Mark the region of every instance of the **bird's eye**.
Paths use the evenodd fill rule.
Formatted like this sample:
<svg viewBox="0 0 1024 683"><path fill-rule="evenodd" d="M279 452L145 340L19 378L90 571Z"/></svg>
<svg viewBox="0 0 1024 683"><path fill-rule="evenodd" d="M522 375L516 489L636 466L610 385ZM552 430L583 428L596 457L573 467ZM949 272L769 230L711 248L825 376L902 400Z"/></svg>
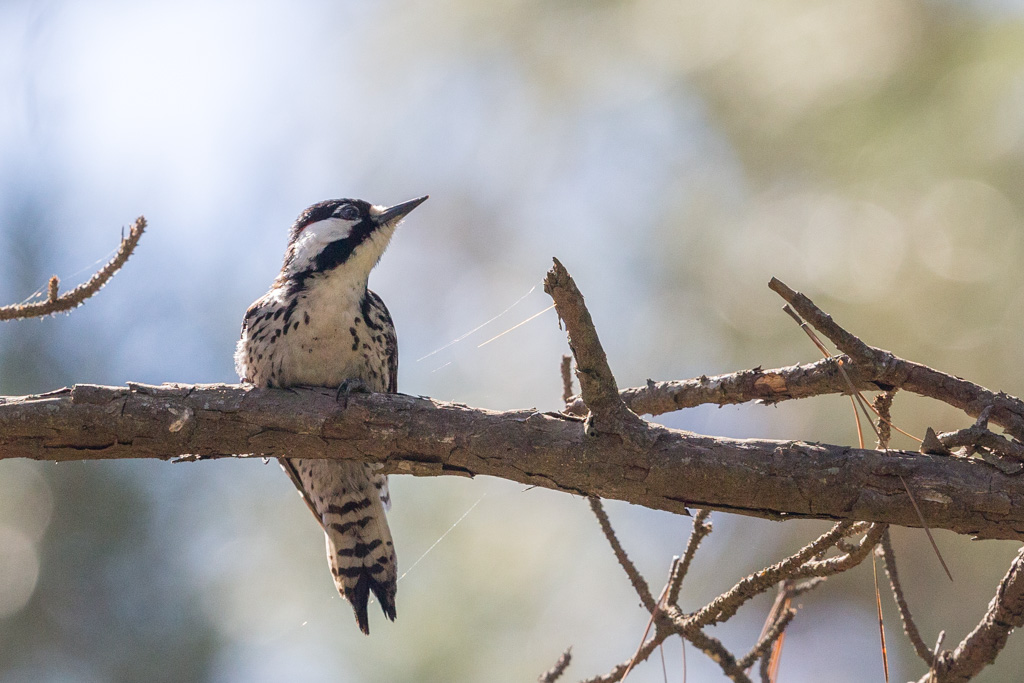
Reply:
<svg viewBox="0 0 1024 683"><path fill-rule="evenodd" d="M335 216L344 220L348 220L350 221L359 219L359 212L357 207L351 204L346 204L336 209Z"/></svg>

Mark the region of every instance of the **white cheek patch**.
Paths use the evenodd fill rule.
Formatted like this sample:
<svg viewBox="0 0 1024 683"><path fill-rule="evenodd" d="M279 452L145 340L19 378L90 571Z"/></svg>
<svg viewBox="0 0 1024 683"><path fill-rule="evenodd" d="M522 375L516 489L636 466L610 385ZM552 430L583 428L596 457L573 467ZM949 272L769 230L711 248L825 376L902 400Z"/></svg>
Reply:
<svg viewBox="0 0 1024 683"><path fill-rule="evenodd" d="M327 244L348 238L353 227L353 223L334 218L329 218L311 224L302 231L292 247L294 256L292 268L293 273L307 269Z"/></svg>
<svg viewBox="0 0 1024 683"><path fill-rule="evenodd" d="M351 234L353 223L336 218L329 218L310 224L301 232L297 243L301 244L307 242L318 245L323 245L332 242L345 239Z"/></svg>

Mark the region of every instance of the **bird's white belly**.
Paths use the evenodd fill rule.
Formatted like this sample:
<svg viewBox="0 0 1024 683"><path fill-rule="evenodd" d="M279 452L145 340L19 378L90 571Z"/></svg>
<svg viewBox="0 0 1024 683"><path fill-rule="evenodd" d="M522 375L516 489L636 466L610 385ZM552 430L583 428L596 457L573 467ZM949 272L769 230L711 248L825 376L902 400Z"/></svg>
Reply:
<svg viewBox="0 0 1024 683"><path fill-rule="evenodd" d="M312 318L309 323L290 328L282 345L281 368L281 384L292 385L338 386L342 381L360 375L360 358L358 352L352 352L352 337L348 328L354 328L353 316L333 315L331 320Z"/></svg>

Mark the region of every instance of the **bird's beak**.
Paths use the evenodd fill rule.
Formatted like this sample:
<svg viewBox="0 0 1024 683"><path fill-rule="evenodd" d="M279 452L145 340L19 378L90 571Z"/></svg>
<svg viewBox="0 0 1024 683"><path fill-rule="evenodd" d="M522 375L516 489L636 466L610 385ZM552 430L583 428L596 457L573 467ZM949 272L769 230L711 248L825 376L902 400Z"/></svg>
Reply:
<svg viewBox="0 0 1024 683"><path fill-rule="evenodd" d="M396 222L402 218L427 199L427 195L383 209L376 217L376 222L381 225Z"/></svg>

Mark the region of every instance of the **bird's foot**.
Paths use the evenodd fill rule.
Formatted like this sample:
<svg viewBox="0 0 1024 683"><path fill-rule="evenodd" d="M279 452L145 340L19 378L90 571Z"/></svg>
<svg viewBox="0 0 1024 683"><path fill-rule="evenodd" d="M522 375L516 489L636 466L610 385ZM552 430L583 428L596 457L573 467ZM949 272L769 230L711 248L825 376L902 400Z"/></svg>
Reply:
<svg viewBox="0 0 1024 683"><path fill-rule="evenodd" d="M343 400L343 407L347 408L347 404L348 396L355 394L367 394L371 392L365 381L359 378L351 378L343 381L339 386L337 390L336 397L337 402Z"/></svg>

